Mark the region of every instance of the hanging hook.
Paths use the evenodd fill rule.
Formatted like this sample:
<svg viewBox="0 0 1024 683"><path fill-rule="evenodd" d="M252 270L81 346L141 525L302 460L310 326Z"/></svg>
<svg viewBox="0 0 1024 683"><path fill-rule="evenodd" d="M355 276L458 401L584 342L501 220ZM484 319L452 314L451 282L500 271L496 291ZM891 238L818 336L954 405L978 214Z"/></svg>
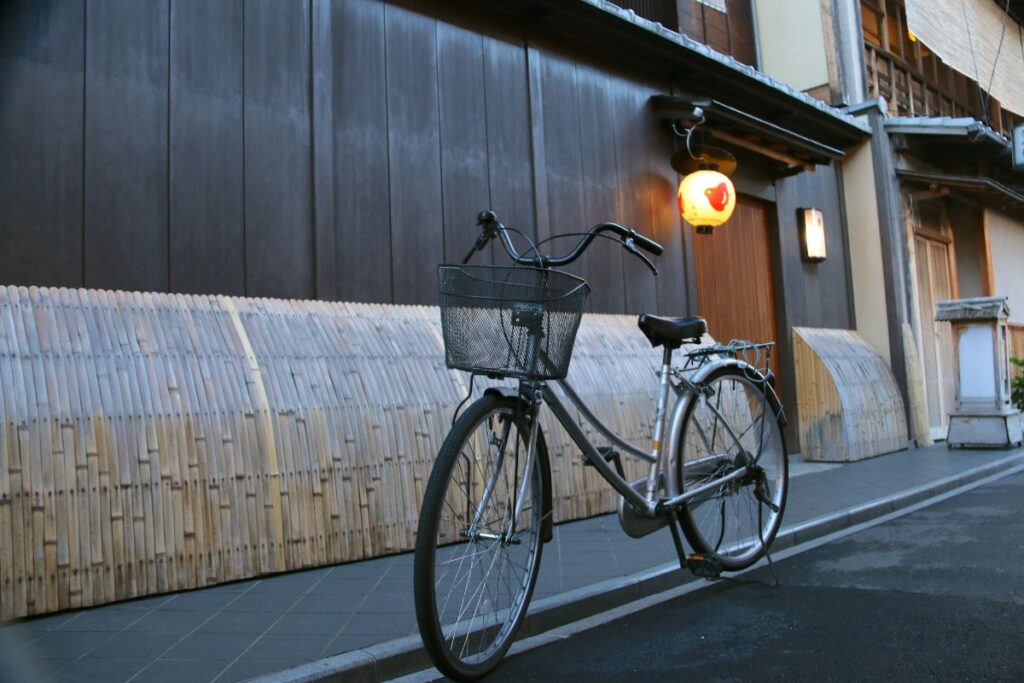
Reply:
<svg viewBox="0 0 1024 683"><path fill-rule="evenodd" d="M691 141L694 130L705 121L703 110L699 107L694 107L693 113L694 121L691 125L680 129L680 123L681 119L674 120L671 125L674 133L677 137L685 138L685 143L687 152L692 159L699 161L701 157L694 155L691 145Z"/></svg>

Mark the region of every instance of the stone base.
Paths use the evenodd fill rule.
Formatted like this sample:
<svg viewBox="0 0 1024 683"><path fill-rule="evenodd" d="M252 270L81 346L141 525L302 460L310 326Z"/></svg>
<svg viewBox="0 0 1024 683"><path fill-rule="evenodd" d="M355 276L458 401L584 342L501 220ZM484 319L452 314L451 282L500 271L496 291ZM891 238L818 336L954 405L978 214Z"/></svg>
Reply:
<svg viewBox="0 0 1024 683"><path fill-rule="evenodd" d="M1024 439L1019 411L1006 414L951 414L946 444L950 447L1005 447L1020 446Z"/></svg>

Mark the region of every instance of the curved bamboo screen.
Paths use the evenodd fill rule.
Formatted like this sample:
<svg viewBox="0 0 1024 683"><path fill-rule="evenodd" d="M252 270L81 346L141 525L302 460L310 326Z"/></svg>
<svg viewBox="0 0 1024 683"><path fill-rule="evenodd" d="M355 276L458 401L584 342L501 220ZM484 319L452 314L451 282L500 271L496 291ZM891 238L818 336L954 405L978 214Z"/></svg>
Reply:
<svg viewBox="0 0 1024 683"><path fill-rule="evenodd" d="M80 290L0 287L0 616L4 619L207 585L279 571L359 559L412 548L420 496L454 408L464 395L467 375L445 369L437 308ZM606 423L631 441L646 443L660 353L652 351L629 316L587 315L581 329L569 379ZM612 511L617 498L592 469L583 467L576 448L549 417L545 425L553 472L556 521Z"/></svg>
<svg viewBox="0 0 1024 683"><path fill-rule="evenodd" d="M886 363L856 332L837 329L821 329L795 327L792 332L797 391L797 409L802 456L805 460L852 461L907 448L908 435L904 404L892 372Z"/></svg>

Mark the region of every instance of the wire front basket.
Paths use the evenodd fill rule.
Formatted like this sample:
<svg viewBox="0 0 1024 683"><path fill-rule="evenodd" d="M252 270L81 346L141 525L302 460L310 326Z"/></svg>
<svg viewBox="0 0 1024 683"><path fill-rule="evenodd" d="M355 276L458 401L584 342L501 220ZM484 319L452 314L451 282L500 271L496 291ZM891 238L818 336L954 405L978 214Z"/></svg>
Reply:
<svg viewBox="0 0 1024 683"><path fill-rule="evenodd" d="M576 335L590 289L585 280L564 272L523 266L441 265L438 269L441 317L447 367L488 375L530 379L560 379L566 377Z"/></svg>

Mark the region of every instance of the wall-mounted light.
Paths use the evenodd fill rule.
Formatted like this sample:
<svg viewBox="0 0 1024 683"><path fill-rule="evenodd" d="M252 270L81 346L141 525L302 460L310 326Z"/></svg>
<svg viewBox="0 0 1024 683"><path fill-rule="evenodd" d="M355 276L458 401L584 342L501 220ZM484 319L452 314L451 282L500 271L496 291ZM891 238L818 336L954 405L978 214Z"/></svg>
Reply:
<svg viewBox="0 0 1024 683"><path fill-rule="evenodd" d="M695 108L692 117L684 123L680 121L673 125L675 133L686 140L686 148L674 154L671 161L673 168L684 177L680 183L677 194L679 211L684 219L696 227L697 234L712 234L715 228L728 220L732 215L736 202L736 194L733 184L727 175L735 170L736 164L735 158L726 151L715 147L690 145L694 129L704 120L701 108ZM686 127L680 129L680 122Z"/></svg>
<svg viewBox="0 0 1024 683"><path fill-rule="evenodd" d="M826 247L825 230L823 213L820 209L812 208L800 208L798 213L800 228L802 259L809 262L820 262L825 260L827 256Z"/></svg>

